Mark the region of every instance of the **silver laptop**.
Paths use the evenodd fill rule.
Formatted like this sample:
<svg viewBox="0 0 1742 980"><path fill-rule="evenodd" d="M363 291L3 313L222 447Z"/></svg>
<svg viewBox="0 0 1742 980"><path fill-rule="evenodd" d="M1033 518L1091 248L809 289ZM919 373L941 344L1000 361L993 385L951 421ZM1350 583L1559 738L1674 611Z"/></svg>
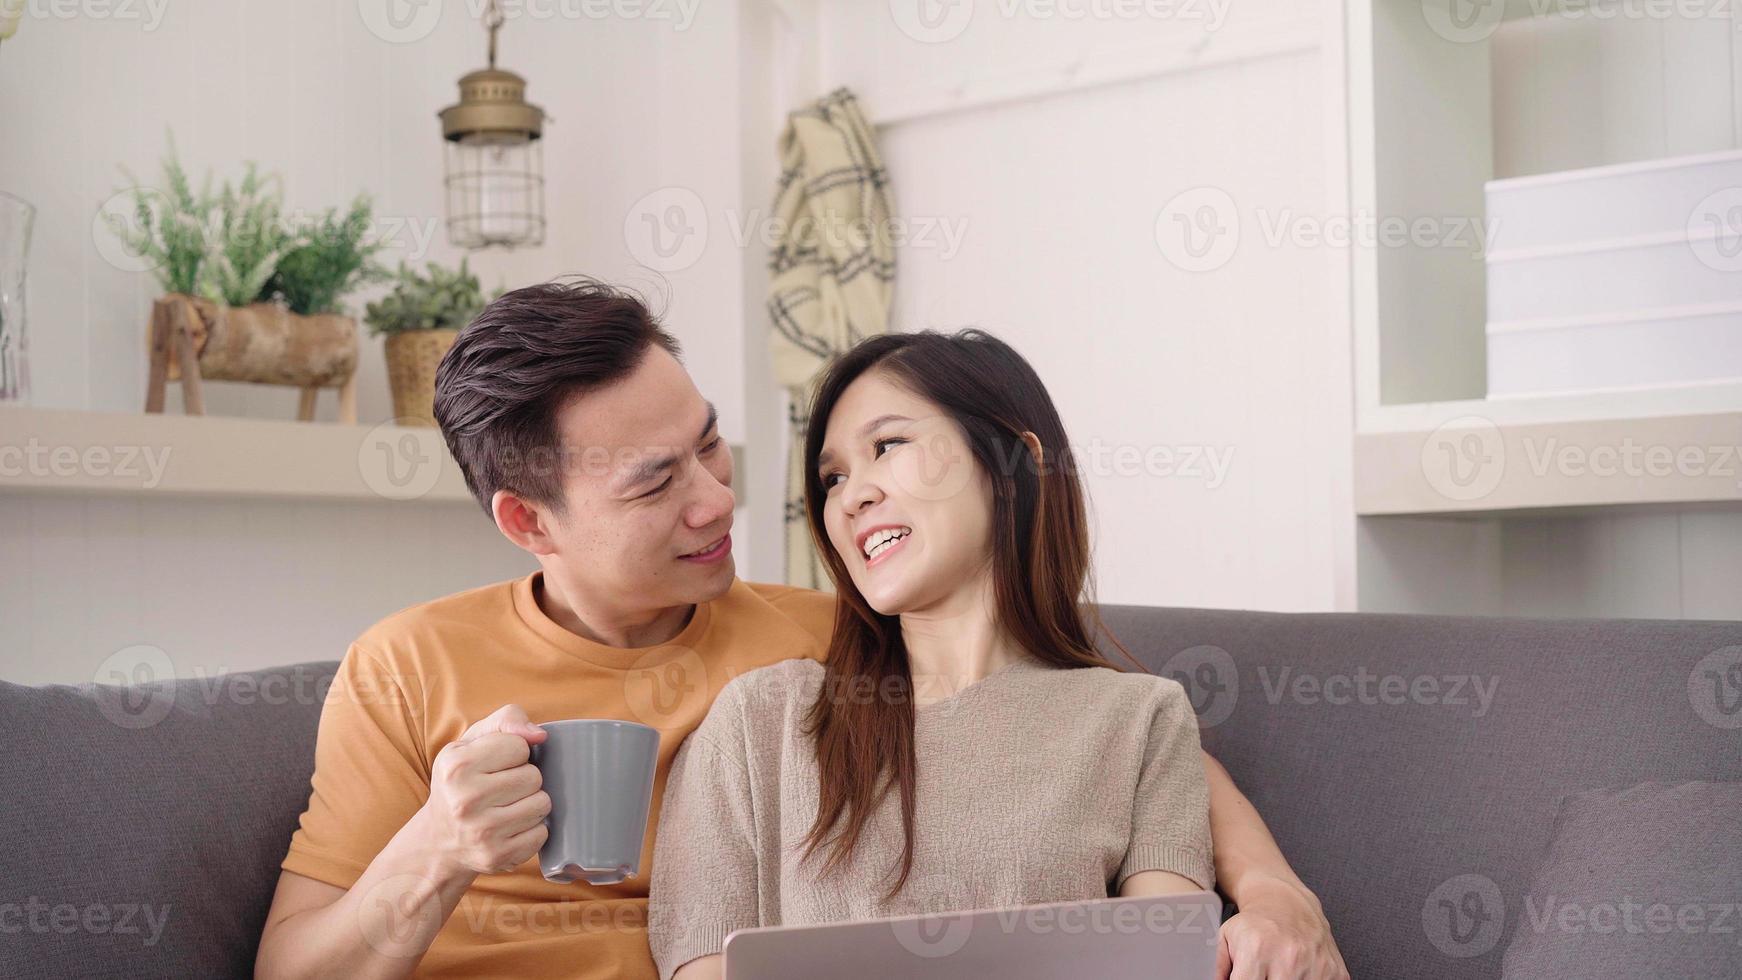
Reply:
<svg viewBox="0 0 1742 980"><path fill-rule="evenodd" d="M841 924L763 927L733 931L724 947L724 980L777 980L826 977L841 980L992 978L999 980L1055 980L1062 977L1092 977L1098 980L1214 980L1222 900L1211 892L1198 892L1167 896L1094 900L1006 909L912 916Z"/></svg>

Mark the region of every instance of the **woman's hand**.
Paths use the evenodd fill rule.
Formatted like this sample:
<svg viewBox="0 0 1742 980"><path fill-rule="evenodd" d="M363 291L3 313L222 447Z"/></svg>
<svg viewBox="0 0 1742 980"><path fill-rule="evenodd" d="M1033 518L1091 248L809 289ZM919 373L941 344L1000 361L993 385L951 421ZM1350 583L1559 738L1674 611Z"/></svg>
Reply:
<svg viewBox="0 0 1742 980"><path fill-rule="evenodd" d="M1222 924L1219 935L1218 980L1349 980L1349 975L1316 896L1293 882L1275 878L1248 882L1238 913Z"/></svg>

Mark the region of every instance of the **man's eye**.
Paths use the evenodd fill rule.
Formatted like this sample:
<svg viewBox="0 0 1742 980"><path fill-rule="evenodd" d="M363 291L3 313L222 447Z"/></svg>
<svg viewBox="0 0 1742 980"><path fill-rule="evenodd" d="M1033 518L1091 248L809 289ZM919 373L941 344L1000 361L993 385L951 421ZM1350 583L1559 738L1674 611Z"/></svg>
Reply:
<svg viewBox="0 0 1742 980"><path fill-rule="evenodd" d="M723 445L723 437L717 436L702 448L702 454L712 453Z"/></svg>
<svg viewBox="0 0 1742 980"><path fill-rule="evenodd" d="M668 476L665 480L656 487L649 491L641 495L638 499L647 499L655 496L659 494L669 487L672 481L672 477Z"/></svg>

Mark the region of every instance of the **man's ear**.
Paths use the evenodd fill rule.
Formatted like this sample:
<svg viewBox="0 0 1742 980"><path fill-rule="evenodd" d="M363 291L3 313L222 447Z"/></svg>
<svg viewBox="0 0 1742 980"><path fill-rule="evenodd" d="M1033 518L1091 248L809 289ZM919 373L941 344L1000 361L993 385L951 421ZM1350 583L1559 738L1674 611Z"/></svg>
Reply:
<svg viewBox="0 0 1742 980"><path fill-rule="evenodd" d="M534 555L554 554L555 549L545 526L547 518L543 510L510 491L498 489L492 496L491 505L492 515L501 533L520 548Z"/></svg>
<svg viewBox="0 0 1742 980"><path fill-rule="evenodd" d="M1036 463L1037 473L1045 473L1044 451L1041 443L1037 436L1031 431L1024 431L1021 435L1022 440L1027 446Z"/></svg>

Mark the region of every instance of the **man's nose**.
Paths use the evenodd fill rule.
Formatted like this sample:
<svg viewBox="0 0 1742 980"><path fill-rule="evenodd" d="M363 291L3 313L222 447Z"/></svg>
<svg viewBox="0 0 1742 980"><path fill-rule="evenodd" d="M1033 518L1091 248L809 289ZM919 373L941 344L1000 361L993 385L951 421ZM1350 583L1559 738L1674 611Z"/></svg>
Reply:
<svg viewBox="0 0 1742 980"><path fill-rule="evenodd" d="M701 528L716 523L732 514L736 505L735 494L728 485L703 466L696 466L693 488L693 500L686 512L686 522L690 527Z"/></svg>

